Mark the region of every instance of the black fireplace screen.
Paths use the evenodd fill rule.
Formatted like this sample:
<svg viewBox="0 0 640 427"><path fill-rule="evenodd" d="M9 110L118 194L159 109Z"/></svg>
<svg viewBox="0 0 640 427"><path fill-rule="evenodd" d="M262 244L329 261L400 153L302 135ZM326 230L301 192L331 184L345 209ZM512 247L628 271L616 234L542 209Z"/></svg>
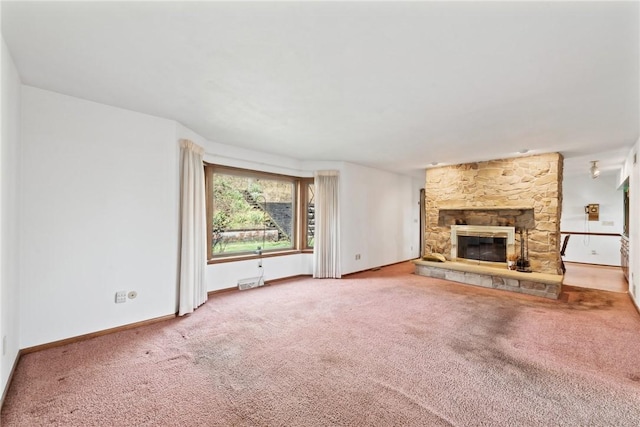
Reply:
<svg viewBox="0 0 640 427"><path fill-rule="evenodd" d="M457 236L457 256L461 258L493 262L506 262L507 245L507 241L506 237L488 237L466 236Z"/></svg>

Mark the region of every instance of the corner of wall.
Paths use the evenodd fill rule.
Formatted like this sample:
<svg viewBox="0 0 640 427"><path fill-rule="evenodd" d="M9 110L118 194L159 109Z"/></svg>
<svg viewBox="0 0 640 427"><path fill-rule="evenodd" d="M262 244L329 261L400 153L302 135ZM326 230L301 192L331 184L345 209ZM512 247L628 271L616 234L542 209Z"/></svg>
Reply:
<svg viewBox="0 0 640 427"><path fill-rule="evenodd" d="M637 158L640 151L640 138L629 152L626 164L629 178L630 212L629 237L629 293L637 308L640 310L640 212L640 195L638 190L640 189L640 163Z"/></svg>
<svg viewBox="0 0 640 427"><path fill-rule="evenodd" d="M20 343L19 305L20 277L19 271L20 253L20 233L21 137L20 133L21 121L21 82L19 74L3 37L1 43L1 55L2 65L0 73L2 98L0 110L1 122L0 171L1 175L0 198L0 344L0 389L3 398L18 360Z"/></svg>

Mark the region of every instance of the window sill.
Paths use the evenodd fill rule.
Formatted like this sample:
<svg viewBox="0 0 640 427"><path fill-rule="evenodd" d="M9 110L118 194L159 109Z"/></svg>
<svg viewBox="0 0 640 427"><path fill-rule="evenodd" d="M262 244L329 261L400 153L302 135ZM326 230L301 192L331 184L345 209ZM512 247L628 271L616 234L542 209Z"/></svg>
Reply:
<svg viewBox="0 0 640 427"><path fill-rule="evenodd" d="M294 255L308 252L294 249L293 250L289 250L270 252L264 253L261 255L251 254L237 255L233 255L222 257L218 257L208 260L206 264L219 264L223 263L244 261L267 258L285 256Z"/></svg>

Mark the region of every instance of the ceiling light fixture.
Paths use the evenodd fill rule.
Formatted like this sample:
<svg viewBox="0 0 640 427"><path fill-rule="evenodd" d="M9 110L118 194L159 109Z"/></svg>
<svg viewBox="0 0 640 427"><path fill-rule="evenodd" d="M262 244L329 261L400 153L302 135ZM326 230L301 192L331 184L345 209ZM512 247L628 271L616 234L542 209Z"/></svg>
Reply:
<svg viewBox="0 0 640 427"><path fill-rule="evenodd" d="M600 174L600 171L598 165L598 161L591 161L591 162L590 172L592 179L598 178Z"/></svg>
<svg viewBox="0 0 640 427"><path fill-rule="evenodd" d="M519 152L517 153L524 154L525 154L529 152L529 149L524 148L524 149L519 150Z"/></svg>

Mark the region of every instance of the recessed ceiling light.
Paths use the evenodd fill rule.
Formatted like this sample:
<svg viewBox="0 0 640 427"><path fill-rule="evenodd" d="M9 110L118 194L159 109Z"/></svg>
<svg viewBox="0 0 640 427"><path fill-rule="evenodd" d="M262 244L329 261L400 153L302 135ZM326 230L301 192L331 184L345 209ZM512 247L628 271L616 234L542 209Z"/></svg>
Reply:
<svg viewBox="0 0 640 427"><path fill-rule="evenodd" d="M432 166L436 166L440 163L436 162L431 162L430 165Z"/></svg>
<svg viewBox="0 0 640 427"><path fill-rule="evenodd" d="M523 154L525 154L529 152L531 150L524 148L526 149L522 149L518 151L518 153Z"/></svg>

